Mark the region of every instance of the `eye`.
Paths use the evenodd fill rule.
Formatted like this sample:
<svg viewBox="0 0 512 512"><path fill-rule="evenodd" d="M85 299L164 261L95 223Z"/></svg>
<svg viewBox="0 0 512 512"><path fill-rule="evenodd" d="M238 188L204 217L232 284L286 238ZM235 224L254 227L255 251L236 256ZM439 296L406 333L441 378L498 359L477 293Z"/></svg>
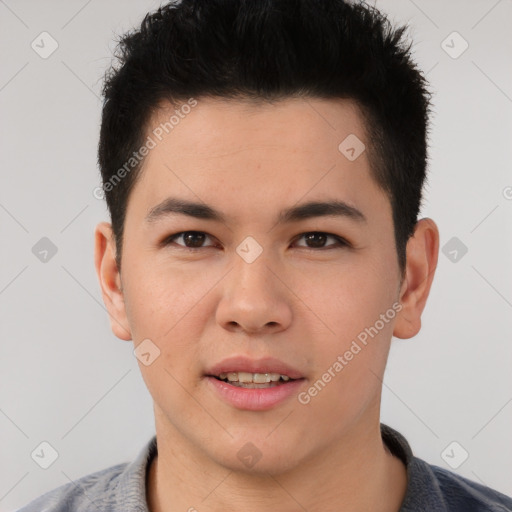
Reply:
<svg viewBox="0 0 512 512"><path fill-rule="evenodd" d="M340 237L332 234L321 232L310 232L299 235L298 240L303 239L306 241L306 244L312 244L308 246L303 245L300 247L305 247L308 249L322 249L327 248L327 249L345 246L349 246L350 245L347 241ZM325 244L328 238L335 240L335 243L326 246Z"/></svg>
<svg viewBox="0 0 512 512"><path fill-rule="evenodd" d="M187 231L174 234L166 238L162 243L163 246L174 244L181 248L193 251L214 246L214 244L203 246L205 240L212 237L206 233L197 231ZM348 247L350 246L349 242L338 236L329 233L319 232L308 232L300 235L296 240L304 239L307 245L297 245L312 250L319 249L328 249L345 246ZM326 245L326 242L330 238L336 243ZM182 244L176 242L182 238Z"/></svg>
<svg viewBox="0 0 512 512"><path fill-rule="evenodd" d="M193 250L200 249L204 247L202 244L204 243L205 239L210 237L209 235L203 232L193 231L187 231L174 234L167 238L163 241L163 245L169 245L173 243L180 238L183 239L183 245L179 243L175 244L183 248ZM205 247L211 247L210 245Z"/></svg>

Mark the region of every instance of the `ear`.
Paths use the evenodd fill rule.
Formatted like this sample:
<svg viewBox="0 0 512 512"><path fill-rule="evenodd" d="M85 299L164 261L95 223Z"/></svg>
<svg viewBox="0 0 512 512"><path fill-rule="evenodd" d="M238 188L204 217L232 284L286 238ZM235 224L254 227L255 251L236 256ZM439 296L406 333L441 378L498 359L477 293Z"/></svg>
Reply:
<svg viewBox="0 0 512 512"><path fill-rule="evenodd" d="M95 266L101 289L104 302L110 317L111 328L115 336L123 340L128 341L132 339L126 312L124 298L122 290L121 279L115 259L116 251L115 242L111 224L103 222L96 226L95 233Z"/></svg>
<svg viewBox="0 0 512 512"><path fill-rule="evenodd" d="M393 333L394 337L405 339L414 337L421 330L421 316L427 301L437 265L439 248L439 234L437 226L432 219L426 218L417 222L413 236L408 240L406 251L406 269L400 292L400 301L402 308L397 316Z"/></svg>

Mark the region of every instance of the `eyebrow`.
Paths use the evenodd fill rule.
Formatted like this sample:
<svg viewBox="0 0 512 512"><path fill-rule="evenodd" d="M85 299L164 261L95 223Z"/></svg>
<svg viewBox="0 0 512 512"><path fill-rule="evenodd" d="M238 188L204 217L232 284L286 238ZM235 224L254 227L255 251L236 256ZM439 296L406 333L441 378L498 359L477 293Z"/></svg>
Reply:
<svg viewBox="0 0 512 512"><path fill-rule="evenodd" d="M343 217L360 223L367 222L365 215L358 209L340 200L334 200L330 201L314 201L298 205L282 210L278 215L276 222L282 224L297 222L311 218L322 217ZM224 223L228 222L226 216L214 208L206 204L193 202L186 200L177 198L169 197L151 209L144 220L148 223L152 223L167 216L179 214L199 219L219 222Z"/></svg>

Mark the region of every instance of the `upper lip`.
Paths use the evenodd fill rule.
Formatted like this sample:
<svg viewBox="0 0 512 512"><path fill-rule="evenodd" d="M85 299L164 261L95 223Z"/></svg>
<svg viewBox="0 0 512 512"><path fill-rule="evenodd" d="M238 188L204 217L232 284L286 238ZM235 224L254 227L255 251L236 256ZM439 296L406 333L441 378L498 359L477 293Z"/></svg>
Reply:
<svg viewBox="0 0 512 512"><path fill-rule="evenodd" d="M278 359L270 357L258 359L253 359L244 356L228 357L206 370L206 375L218 377L222 373L240 372L257 373L275 373L288 376L292 379L299 379L303 377L300 371Z"/></svg>

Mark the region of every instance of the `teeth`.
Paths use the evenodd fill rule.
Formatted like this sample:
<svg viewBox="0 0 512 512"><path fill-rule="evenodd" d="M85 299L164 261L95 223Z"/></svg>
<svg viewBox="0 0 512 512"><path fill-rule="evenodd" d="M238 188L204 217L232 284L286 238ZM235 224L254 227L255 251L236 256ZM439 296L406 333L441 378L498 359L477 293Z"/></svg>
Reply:
<svg viewBox="0 0 512 512"><path fill-rule="evenodd" d="M229 373L222 373L218 376L222 380L226 380L230 382L250 383L263 384L267 383L276 382L280 380L287 381L291 379L287 376L276 373L260 373L238 372L231 372Z"/></svg>
<svg viewBox="0 0 512 512"><path fill-rule="evenodd" d="M255 382L253 380L253 374L246 372L238 372L238 376L237 381L243 383Z"/></svg>

